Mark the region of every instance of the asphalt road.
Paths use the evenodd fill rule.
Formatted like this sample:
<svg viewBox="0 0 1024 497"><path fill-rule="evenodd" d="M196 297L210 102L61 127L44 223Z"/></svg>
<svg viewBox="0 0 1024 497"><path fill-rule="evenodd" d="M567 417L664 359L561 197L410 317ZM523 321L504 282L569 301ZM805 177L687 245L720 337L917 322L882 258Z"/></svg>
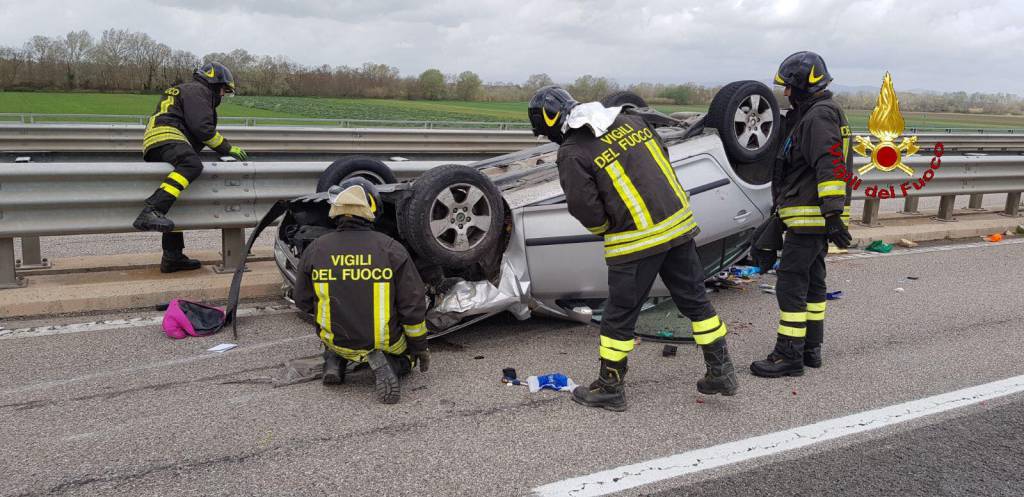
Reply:
<svg viewBox="0 0 1024 497"><path fill-rule="evenodd" d="M527 495L536 487L561 480L908 401L1024 374L1023 281L1024 244L1010 243L943 251L909 251L904 255L838 260L829 265L829 290L844 290L844 299L828 303L825 367L800 378L769 380L749 376L745 365L770 351L777 317L774 296L758 292L755 284L714 294L713 301L728 325L731 354L741 370L741 392L734 398L701 397L693 386L703 369L697 349L681 347L678 357L661 357L661 344L641 343L633 354L628 380L629 412L615 413L578 407L563 393L533 393L498 383L502 367L515 367L521 375L560 371L585 384L596 374L596 329L541 318L520 322L502 316L432 343L432 370L404 381L402 403L385 407L372 401L372 379L364 371L353 374L346 385L328 388L314 382L274 389L262 381L285 361L319 352L308 325L290 313L244 318L238 348L220 355L205 349L231 339L229 334L175 341L164 338L156 325L0 340L0 495ZM839 495L891 494L1008 495L1020 480L1023 398L1015 396L781 454L630 490L625 495ZM0 322L6 329L148 315L143 313Z"/></svg>

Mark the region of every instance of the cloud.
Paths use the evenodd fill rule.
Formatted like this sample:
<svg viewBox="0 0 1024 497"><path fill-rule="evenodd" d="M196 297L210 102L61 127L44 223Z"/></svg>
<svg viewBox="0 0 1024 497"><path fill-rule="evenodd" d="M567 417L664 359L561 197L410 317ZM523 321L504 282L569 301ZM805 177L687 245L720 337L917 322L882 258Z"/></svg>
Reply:
<svg viewBox="0 0 1024 497"><path fill-rule="evenodd" d="M1024 2L1002 1L983 4L942 0L913 4L891 0L834 0L770 2L756 1L599 0L437 1L378 0L373 2L346 0L272 1L127 0L62 2L43 0L28 2L0 0L0 7L5 13L5 30L0 33L0 45L19 45L36 33L51 36L82 28L97 34L109 26L142 31L171 46L201 54L243 48L255 54L284 55L302 64L359 65L367 60L397 66L407 75L435 66L448 74L472 69L488 81L522 81L532 73L546 72L558 81L569 81L583 74L607 76L626 84L639 81L720 83L741 79L769 80L780 61L791 52L808 48L824 55L837 84L878 86L885 70L892 71L898 88L914 88L1019 93L1024 70L1014 57L1024 41Z"/></svg>

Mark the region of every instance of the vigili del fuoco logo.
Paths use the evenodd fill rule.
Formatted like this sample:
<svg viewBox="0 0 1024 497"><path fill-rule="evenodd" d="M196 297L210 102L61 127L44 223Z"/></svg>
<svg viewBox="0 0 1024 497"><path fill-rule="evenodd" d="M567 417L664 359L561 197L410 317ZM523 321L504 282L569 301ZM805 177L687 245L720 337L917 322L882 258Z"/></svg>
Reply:
<svg viewBox="0 0 1024 497"><path fill-rule="evenodd" d="M856 171L858 175L863 175L874 169L884 172L899 171L913 178L916 171L902 161L907 158L916 154L920 149L917 143L917 136L904 137L897 146L897 140L902 136L905 129L905 122L901 112L890 74L886 71L875 108L868 119L868 130L874 139L861 136L855 136L856 144L852 149L859 155L869 158L869 163ZM940 141L934 145L934 154L929 167L916 180L901 182L898 195L894 185L889 185L888 189L873 185L866 188L864 192L865 196L882 199L908 196L910 192L923 189L940 168L944 147ZM861 179L846 168L841 154L832 153L838 157L832 162L838 166L833 170L836 178L848 183L854 191L860 188Z"/></svg>

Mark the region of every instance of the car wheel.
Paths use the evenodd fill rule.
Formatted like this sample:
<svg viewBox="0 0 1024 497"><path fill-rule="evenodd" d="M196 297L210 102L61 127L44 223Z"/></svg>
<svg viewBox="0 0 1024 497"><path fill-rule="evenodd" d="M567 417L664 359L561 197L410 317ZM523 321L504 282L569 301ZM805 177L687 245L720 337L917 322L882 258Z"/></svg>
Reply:
<svg viewBox="0 0 1024 497"><path fill-rule="evenodd" d="M473 168L460 165L446 165L431 169L414 181L412 189L413 193L400 210L399 229L404 239L417 254L432 262L451 269L464 269L476 263L496 249L501 239L505 213L505 205L497 188L485 175Z"/></svg>
<svg viewBox="0 0 1024 497"><path fill-rule="evenodd" d="M332 163L319 177L316 188L316 192L323 192L347 179L355 177L363 177L375 185L398 183L397 178L388 166L381 161L367 157L355 156L338 160Z"/></svg>
<svg viewBox="0 0 1024 497"><path fill-rule="evenodd" d="M606 107L614 107L621 106L625 104L631 104L641 108L650 107L645 100L634 92L628 91L618 91L608 95L601 99L601 104Z"/></svg>
<svg viewBox="0 0 1024 497"><path fill-rule="evenodd" d="M725 86L713 97L704 125L717 129L728 158L737 173L745 181L757 184L762 184L771 180L771 169L782 131L782 122L780 118L778 103L770 89L762 83L755 81L738 81Z"/></svg>

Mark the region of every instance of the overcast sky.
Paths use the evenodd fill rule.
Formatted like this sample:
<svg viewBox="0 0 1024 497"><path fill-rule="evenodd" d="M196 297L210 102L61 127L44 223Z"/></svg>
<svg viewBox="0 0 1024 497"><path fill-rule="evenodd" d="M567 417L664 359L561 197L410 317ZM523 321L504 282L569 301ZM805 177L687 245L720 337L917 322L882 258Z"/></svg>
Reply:
<svg viewBox="0 0 1024 497"><path fill-rule="evenodd" d="M815 50L824 56L838 85L879 87L884 71L891 70L897 90L918 89L1024 93L1024 1L967 2L949 1L918 2L829 0L795 2L644 0L617 1L533 0L246 0L77 0L73 2L45 0L0 0L0 45L20 45L34 34L53 36L84 28L98 37L104 28L116 27L146 32L162 43L201 55L241 48L256 54L284 55L301 64L357 65L370 61L397 66L404 75L414 75L431 66L450 74L473 69L487 82L504 81L522 82L532 73L547 73L562 83L584 74L610 77L624 84L640 81L718 83L741 79L770 80L781 59L797 50Z"/></svg>

